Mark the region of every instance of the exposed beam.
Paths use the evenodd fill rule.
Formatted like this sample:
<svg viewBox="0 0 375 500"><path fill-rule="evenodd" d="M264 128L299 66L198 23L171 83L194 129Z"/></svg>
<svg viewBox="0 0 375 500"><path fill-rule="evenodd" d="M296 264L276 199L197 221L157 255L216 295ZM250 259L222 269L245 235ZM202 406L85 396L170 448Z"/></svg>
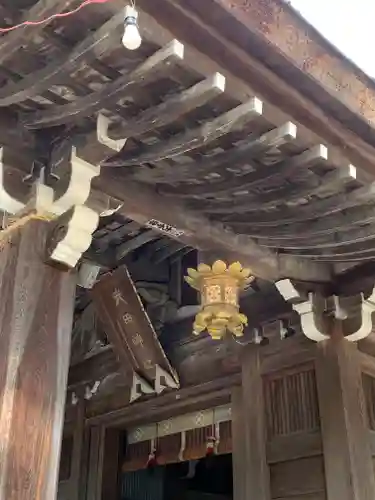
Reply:
<svg viewBox="0 0 375 500"><path fill-rule="evenodd" d="M215 182L194 186L190 186L186 190L190 196L209 196L228 195L237 190L248 190L263 185L276 177L283 178L293 175L294 171L300 169L308 168L320 160L326 160L327 156L327 149L322 145L317 145L297 155L270 166L261 165L254 160L256 168L256 172L250 172L241 176L235 176L229 172L225 178ZM233 206L233 200L225 206Z"/></svg>
<svg viewBox="0 0 375 500"><path fill-rule="evenodd" d="M179 231L177 239L190 246L206 250L213 249L223 253L223 258L239 260L245 265L249 265L256 275L272 280L282 276L291 276L309 281L320 281L327 282L330 278L330 271L325 267L316 266L311 263L304 263L301 268L298 257L289 258L260 248L250 237L242 235L237 235L219 223L213 223L199 214L173 202L169 202L150 188L124 179L118 171L103 169L100 179L95 181L96 186L109 195L121 200L123 204L119 210L119 212L143 225L148 223L151 219L155 219L171 226Z"/></svg>
<svg viewBox="0 0 375 500"><path fill-rule="evenodd" d="M30 36L35 37L44 29L47 23L44 23L36 26L26 26L21 29L15 30L7 34L1 39L0 48L0 65L1 65L8 60L20 49L22 45L30 39ZM76 3L76 0L40 0L23 14L23 20L28 21L48 18L53 14L58 14L69 8L71 6Z"/></svg>
<svg viewBox="0 0 375 500"><path fill-rule="evenodd" d="M204 12L209 19L215 5L235 19L253 35L257 36L263 43L272 47L310 79L314 80L321 88L368 123L375 123L375 86L373 80L351 61L345 57L317 31L313 29L305 19L290 5L278 0L270 0L265 8L262 0L254 1L250 4L241 0L209 0L205 6L199 4L199 0L193 0L190 4L200 7L196 12ZM302 43L304 47L303 51L298 51L297 46ZM337 92L338 82L347 82L339 87L341 92ZM318 54L325 53L325 59L319 58ZM290 37L284 37L287 29Z"/></svg>
<svg viewBox="0 0 375 500"><path fill-rule="evenodd" d="M142 85L150 83L158 79L171 65L183 59L184 48L182 44L176 40L172 40L169 44L157 51L132 71L131 72L121 76L116 80L106 85L99 90L88 95L75 100L65 105L37 112L26 117L25 122L25 126L31 128L39 128L57 126L79 118L90 116L104 108L108 105L115 104L118 99Z"/></svg>
<svg viewBox="0 0 375 500"><path fill-rule="evenodd" d="M59 60L53 62L37 72L32 73L19 81L18 83L12 83L5 86L0 89L0 106L7 106L21 102L26 99L42 93L55 83L58 83L62 76L73 71L78 68L81 63L89 64L91 61L105 53L110 47L118 34L117 28L123 24L124 17L123 12L119 12L115 16L102 26L94 33L89 35L81 42L66 56ZM55 13L57 10L56 2L52 1L47 2L50 6L50 10ZM66 1L60 1L60 4L74 3ZM16 30L15 33L24 33L24 30ZM0 52L6 54L6 48ZM46 4L43 0L38 3Z"/></svg>
<svg viewBox="0 0 375 500"><path fill-rule="evenodd" d="M205 53L220 66L224 66L234 75L250 86L270 103L291 116L298 122L303 123L313 131L310 136L315 135L315 139L312 143L324 141L336 145L348 158L350 162L365 169L371 174L375 172L375 149L358 133L353 132L340 120L327 110L327 106L318 106L301 91L297 91L295 87L284 80L261 61L255 58L252 51L247 50L246 42L250 35L249 30L243 26L243 20L228 16L223 13L223 9L212 9L207 6L212 6L212 2L203 5L198 1L189 1L189 6L182 0L156 0L152 3L145 0L140 0L140 6L171 30L178 30L181 39L199 51L204 46ZM270 45L263 44L263 49L270 49ZM371 133L370 129L366 125L366 131ZM331 100L334 106L338 101ZM213 27L213 18L215 18L215 27ZM213 17L213 10L217 14ZM318 135L321 139L315 140Z"/></svg>
<svg viewBox="0 0 375 500"><path fill-rule="evenodd" d="M298 212L295 208L285 207L259 215L259 212L253 216L253 209L248 214L245 206L242 213L240 207L237 210L241 215L236 214L234 222L241 224L250 224L255 227L257 226L264 227L279 226L283 224L292 224L299 222L315 219L318 217L322 217L372 201L375 195L375 182L370 182L363 186L355 189L350 193L343 193L335 194L324 199L314 201L298 207ZM232 216L229 216L225 220L230 223Z"/></svg>
<svg viewBox="0 0 375 500"><path fill-rule="evenodd" d="M269 226L258 228L250 222L246 223L228 222L230 226L237 229L241 229L254 238L261 237L273 237L282 239L287 241L293 239L293 240L301 238L304 239L309 236L314 236L328 234L333 231L338 231L356 227L356 226L375 222L375 204L360 206L341 212L343 207L337 206L337 212L318 219L315 213L311 213L310 221L295 222L292 227L288 224L282 225L275 222L272 228Z"/></svg>
<svg viewBox="0 0 375 500"><path fill-rule="evenodd" d="M372 248L361 248L351 252L338 251L330 253L315 253L312 251L308 253L304 253L298 252L298 255L301 259L312 260L316 262L328 262L332 263L337 262L361 262L365 261L374 260L375 256L375 250ZM284 252L291 256L295 254L289 252Z"/></svg>
<svg viewBox="0 0 375 500"><path fill-rule="evenodd" d="M369 225L364 227L344 229L333 232L325 233L321 235L314 236L307 233L303 236L289 240L270 237L262 237L257 240L258 244L266 246L270 248L282 248L285 250L331 250L343 248L349 251L350 247L359 245L375 239L375 225Z"/></svg>
<svg viewBox="0 0 375 500"><path fill-rule="evenodd" d="M241 144L213 156L204 157L195 161L189 163L162 169L157 167L157 181L166 183L170 182L187 181L191 179L204 181L208 177L213 174L222 176L220 180L227 177L230 178L231 174L227 169L228 167L233 168L236 164L246 163L256 158L266 157L270 149L273 153L279 148L295 140L297 136L297 128L292 122L288 122L281 126L263 134L256 138L252 137L244 140ZM164 194L183 198L190 196L190 184L184 184L176 187L166 186L159 190ZM141 172L139 174L135 173L136 178L149 182ZM163 169L165 173L164 179L162 176Z"/></svg>
<svg viewBox="0 0 375 500"><path fill-rule="evenodd" d="M295 202L303 198L308 198L312 196L316 196L322 193L340 191L346 183L355 179L354 171L356 170L354 166L347 164L348 165L338 166L331 171L321 176L316 175L312 173L307 177L307 180L300 183L296 183L277 190L276 193L263 194L261 201L262 209L266 209L287 201L288 203ZM235 203L233 207L236 211L246 209L247 213L259 209L259 202L248 200L247 206L245 209L245 202L239 203ZM317 165L321 161L324 165L324 157L317 159Z"/></svg>
<svg viewBox="0 0 375 500"><path fill-rule="evenodd" d="M328 192L335 193L343 188L344 184L355 179L353 172L356 168L351 165L338 167L324 175L319 176L310 171L301 171L301 174L305 179L301 181L296 180L291 176L284 180L293 181L269 193L262 193L261 195L247 194L242 195L235 198L230 203L221 203L216 200L210 200L211 206L207 203L205 212L210 213L227 213L231 212L238 213L244 213L259 212L260 207L263 210L288 202L288 204L307 198ZM317 152L316 163L310 167L323 166L326 162L327 157ZM242 186L239 181L238 190L242 192Z"/></svg>
<svg viewBox="0 0 375 500"><path fill-rule="evenodd" d="M147 401L138 402L101 415L97 415L90 417L86 420L86 424L91 426L104 424L109 425L120 425L124 426L139 425L143 423L150 423L191 411L209 408L216 405L225 404L230 401L231 389L234 385L239 385L242 381L239 373L195 386L187 387L175 392L165 394Z"/></svg>
<svg viewBox="0 0 375 500"><path fill-rule="evenodd" d="M149 131L157 129L173 122L193 110L200 107L208 102L216 96L224 92L225 86L225 77L219 73L216 73L184 91L180 92L169 97L160 104L150 108L142 112L133 118L127 120L125 124L121 124L119 128L113 136L116 138L130 137L134 138Z"/></svg>
<svg viewBox="0 0 375 500"><path fill-rule="evenodd" d="M137 249L150 242L160 238L159 234L152 230L147 230L136 236L128 241L119 245L116 249L116 261L120 261L132 252Z"/></svg>
<svg viewBox="0 0 375 500"><path fill-rule="evenodd" d="M119 159L113 160L109 160L103 163L103 167L121 167L135 165L148 162L155 162L174 157L204 146L229 133L240 129L245 125L256 119L262 115L262 103L258 98L254 97L248 101L210 121L208 121L195 129L189 130L170 139L149 147L138 152L124 152Z"/></svg>
<svg viewBox="0 0 375 500"><path fill-rule="evenodd" d="M155 253L153 257L152 258L152 263L153 261L156 265L180 253L181 250L185 249L190 248L177 241L170 241L167 247Z"/></svg>

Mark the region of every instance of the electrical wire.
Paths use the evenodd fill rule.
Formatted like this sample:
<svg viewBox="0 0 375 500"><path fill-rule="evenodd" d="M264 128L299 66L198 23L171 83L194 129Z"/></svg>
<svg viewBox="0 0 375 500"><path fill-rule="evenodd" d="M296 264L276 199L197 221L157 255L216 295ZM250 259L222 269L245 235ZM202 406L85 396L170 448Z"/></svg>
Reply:
<svg viewBox="0 0 375 500"><path fill-rule="evenodd" d="M0 33L7 33L15 30L24 26L37 26L42 24L47 23L54 19L67 17L72 15L78 12L83 8L91 4L104 3L111 1L112 0L84 0L78 7L73 10L63 13L53 14L47 18L37 21L31 21L27 20L19 24L5 28L0 28Z"/></svg>

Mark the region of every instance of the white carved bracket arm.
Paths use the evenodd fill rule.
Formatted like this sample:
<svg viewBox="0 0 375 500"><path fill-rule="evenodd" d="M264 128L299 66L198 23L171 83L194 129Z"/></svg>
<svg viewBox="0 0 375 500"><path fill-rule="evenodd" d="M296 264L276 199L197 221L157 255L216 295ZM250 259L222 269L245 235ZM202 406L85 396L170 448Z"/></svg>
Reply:
<svg viewBox="0 0 375 500"><path fill-rule="evenodd" d="M124 146L127 140L126 138L117 140L111 139L108 135L108 131L110 123L109 119L103 115L99 113L97 119L97 139L99 143L103 145L116 152L120 152Z"/></svg>
<svg viewBox="0 0 375 500"><path fill-rule="evenodd" d="M314 294L310 293L307 300L300 296L298 292L289 280L283 280L276 283L276 287L284 299L290 303L295 311L300 315L301 324L303 332L308 338L316 342L320 342L329 338L329 333L323 332L317 327L317 314L323 314L325 311L317 311L314 306L315 298ZM366 338L371 332L373 327L372 320L372 315L375 310L375 291L373 291L371 296L366 300L361 293L360 315L361 313L361 325L358 330L344 336L348 341L355 342ZM332 296L329 300L333 306L333 316L336 321L341 321L345 326L345 322L350 319L349 315L343 304L345 304L345 298L336 296Z"/></svg>

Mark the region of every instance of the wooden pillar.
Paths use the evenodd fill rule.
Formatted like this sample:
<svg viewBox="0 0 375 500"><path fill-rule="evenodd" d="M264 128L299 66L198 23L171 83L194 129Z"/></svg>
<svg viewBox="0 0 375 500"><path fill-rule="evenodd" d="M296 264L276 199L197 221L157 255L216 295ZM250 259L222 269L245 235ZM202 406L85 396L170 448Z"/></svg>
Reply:
<svg viewBox="0 0 375 500"><path fill-rule="evenodd" d="M317 345L316 374L324 455L327 492L327 500L373 500L375 496L375 482L369 443L369 435L366 423L363 391L360 366L356 344L350 342L341 337L324 341Z"/></svg>
<svg viewBox="0 0 375 500"><path fill-rule="evenodd" d="M242 361L242 387L235 388L232 395L232 414L233 464L234 500L270 500L270 479L266 453L265 413L264 409L263 388L260 365L259 349L254 346L250 346L244 350Z"/></svg>
<svg viewBox="0 0 375 500"><path fill-rule="evenodd" d="M87 490L87 498L84 500L120 500L120 495L121 478L120 476L123 453L122 432L116 428L95 427L90 428L90 451Z"/></svg>
<svg viewBox="0 0 375 500"><path fill-rule="evenodd" d="M12 233L11 241L0 242L0 443L0 498L5 500L54 500L56 497L67 379L70 354L70 343L75 290L75 279L72 273L63 272L45 264L43 260L48 228L48 223L40 221L28 221L18 232Z"/></svg>
<svg viewBox="0 0 375 500"><path fill-rule="evenodd" d="M87 436L88 432L85 428L85 398L81 395L76 407L76 416L74 424L73 443L73 448L71 466L71 475L69 483L69 500L80 500L84 497L86 489L85 479L86 467L88 456L88 438Z"/></svg>

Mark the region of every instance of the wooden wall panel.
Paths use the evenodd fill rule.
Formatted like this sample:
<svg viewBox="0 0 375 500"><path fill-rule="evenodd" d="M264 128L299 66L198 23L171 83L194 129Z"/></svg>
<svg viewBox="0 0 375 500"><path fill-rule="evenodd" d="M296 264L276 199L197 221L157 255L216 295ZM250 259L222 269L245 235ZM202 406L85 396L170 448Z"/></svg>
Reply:
<svg viewBox="0 0 375 500"><path fill-rule="evenodd" d="M267 437L269 441L276 437L290 435L294 433L318 431L319 427L319 416L315 375L313 367L309 365L296 368L264 378L264 388L266 412L266 425Z"/></svg>
<svg viewBox="0 0 375 500"><path fill-rule="evenodd" d="M294 460L271 465L270 469L271 479L271 494L273 499L286 499L291 497L295 500L298 498L304 498L309 499L314 498L319 499L325 499L325 481L323 457L316 457L306 458L298 460Z"/></svg>
<svg viewBox="0 0 375 500"><path fill-rule="evenodd" d="M365 402L367 416L369 428L374 431L375 429L375 378L367 374L363 374L362 377Z"/></svg>

